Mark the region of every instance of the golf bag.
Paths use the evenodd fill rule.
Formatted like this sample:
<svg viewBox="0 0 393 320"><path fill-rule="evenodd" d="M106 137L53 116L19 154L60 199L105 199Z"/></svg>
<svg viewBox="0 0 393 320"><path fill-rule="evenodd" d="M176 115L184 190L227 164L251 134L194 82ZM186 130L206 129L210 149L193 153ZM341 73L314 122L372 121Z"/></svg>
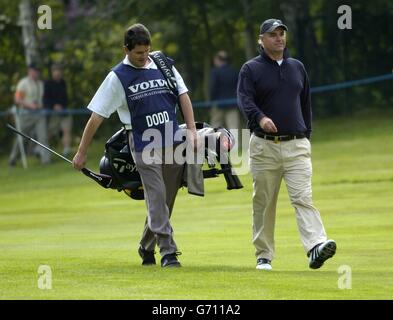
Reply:
<svg viewBox="0 0 393 320"><path fill-rule="evenodd" d="M128 142L128 134L125 129L121 129L114 134L105 144L105 152L100 161L100 173L111 176L113 180L110 186L110 188L125 192L130 197L136 200L140 200L144 199L144 195L142 182L134 160L131 154ZM206 123L196 122L196 127L199 135L205 137L205 149L204 155L209 169L203 170L203 178L214 178L222 174L224 175L227 185L228 190L244 188L243 187L238 177L232 168L229 158L229 151L233 148L235 141L233 136L226 128L213 128ZM179 126L180 128L186 130L185 124Z"/></svg>
<svg viewBox="0 0 393 320"><path fill-rule="evenodd" d="M100 173L108 175L112 177L112 183L110 187L119 191L124 191L127 195L136 200L140 200L144 199L144 195L143 188L140 176L136 168L136 165L130 151L128 140L128 135L126 129L121 129L114 134L105 144L105 152L100 161Z"/></svg>

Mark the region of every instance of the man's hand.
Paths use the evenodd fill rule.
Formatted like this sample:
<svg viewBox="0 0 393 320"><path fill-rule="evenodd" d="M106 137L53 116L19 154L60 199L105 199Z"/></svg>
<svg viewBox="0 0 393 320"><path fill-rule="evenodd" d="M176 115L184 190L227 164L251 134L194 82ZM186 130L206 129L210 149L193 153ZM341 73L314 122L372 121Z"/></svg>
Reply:
<svg viewBox="0 0 393 320"><path fill-rule="evenodd" d="M73 159L73 165L75 169L80 170L84 167L86 162L88 150L89 145L90 145L94 135L104 119L103 117L93 112L90 117L85 127L77 152Z"/></svg>
<svg viewBox="0 0 393 320"><path fill-rule="evenodd" d="M54 110L56 111L60 111L63 110L63 106L59 104L55 104L54 106Z"/></svg>
<svg viewBox="0 0 393 320"><path fill-rule="evenodd" d="M199 147L201 143L199 139L198 140L198 135L195 126L195 122L194 117L191 100L190 99L187 93L183 93L183 94L179 96L179 102L183 113L187 128L187 140L189 144L190 142L194 152L197 152Z"/></svg>
<svg viewBox="0 0 393 320"><path fill-rule="evenodd" d="M73 162L73 167L78 170L80 170L85 167L87 157L86 154L84 154L78 151L75 155L72 162Z"/></svg>
<svg viewBox="0 0 393 320"><path fill-rule="evenodd" d="M24 101L23 106L28 109L35 110L39 108L39 106L37 102L33 102L29 103L30 102L25 102Z"/></svg>
<svg viewBox="0 0 393 320"><path fill-rule="evenodd" d="M201 141L200 143L200 139L198 139L198 134L196 130L187 129L187 140L191 145L191 146L195 153L196 152L197 152L200 147Z"/></svg>
<svg viewBox="0 0 393 320"><path fill-rule="evenodd" d="M277 129L275 125L271 119L265 116L265 117L262 118L259 123L260 126L265 132L270 133L277 133Z"/></svg>

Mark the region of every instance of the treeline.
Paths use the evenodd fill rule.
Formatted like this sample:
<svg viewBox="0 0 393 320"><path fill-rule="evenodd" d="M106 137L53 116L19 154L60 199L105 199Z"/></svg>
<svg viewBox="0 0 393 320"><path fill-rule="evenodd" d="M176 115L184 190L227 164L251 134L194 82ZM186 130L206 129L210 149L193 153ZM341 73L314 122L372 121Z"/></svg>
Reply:
<svg viewBox="0 0 393 320"><path fill-rule="evenodd" d="M208 78L213 54L220 49L226 49L231 55L233 64L239 68L248 59L258 54L257 40L260 22L271 17L281 18L289 26L288 45L292 56L303 61L309 73L312 87L373 76L392 72L393 50L393 4L392 0L356 1L345 1L352 8L352 30L340 30L336 24L340 16L336 11L344 2L335 0L286 0L282 1L260 0L213 0L209 1L193 0L124 0L120 1L110 0L91 1L75 0L48 0L44 2L52 8L52 30L37 30L40 62L43 68L43 77L47 77L50 63L61 61L66 66L65 77L69 84L70 107L79 108L86 105L109 70L123 58L122 43L124 29L135 22L142 22L151 30L153 37L153 50L160 49L176 60L176 64L186 81L194 101L207 99ZM0 110L4 110L12 104L14 88L17 82L26 72L21 30L18 24L18 2L0 0ZM392 80L376 84L314 95L314 113L322 115L336 115L364 108L393 108ZM33 10L36 14L41 1L32 0Z"/></svg>

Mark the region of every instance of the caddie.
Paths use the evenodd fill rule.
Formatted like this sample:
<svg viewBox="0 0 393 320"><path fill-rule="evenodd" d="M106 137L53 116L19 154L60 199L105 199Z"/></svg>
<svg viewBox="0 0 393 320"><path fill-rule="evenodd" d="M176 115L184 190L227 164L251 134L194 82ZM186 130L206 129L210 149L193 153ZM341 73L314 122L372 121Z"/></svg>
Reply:
<svg viewBox="0 0 393 320"><path fill-rule="evenodd" d="M149 55L151 43L150 31L143 25L138 23L133 25L126 30L124 36L124 46L125 58L111 70L92 99L88 107L93 113L87 123L77 152L73 159L74 167L79 170L84 167L87 158L88 148L97 130L105 118L109 118L111 114L117 111L120 120L129 133L129 145L143 184L147 209L147 216L138 252L142 259L142 265L151 265L156 264L154 247L158 246L161 256L161 267L181 267L177 257L180 253L174 240L173 231L170 220L175 200L181 181L183 170L183 165L174 161L166 162L168 152L173 154L180 142L174 138L178 128L176 117L176 104L179 103L189 134L189 141L192 146L196 146L197 139L192 104L188 95L188 90L180 74L173 65L173 60L166 58L176 81L168 81L168 77ZM160 161L147 162L144 151L152 146ZM159 133L162 139L150 141L147 132Z"/></svg>

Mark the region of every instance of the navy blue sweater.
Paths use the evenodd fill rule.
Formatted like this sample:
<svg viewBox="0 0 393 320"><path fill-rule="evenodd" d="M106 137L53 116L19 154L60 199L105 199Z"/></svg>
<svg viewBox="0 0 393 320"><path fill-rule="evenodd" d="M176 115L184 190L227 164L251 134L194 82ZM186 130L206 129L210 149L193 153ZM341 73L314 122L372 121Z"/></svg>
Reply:
<svg viewBox="0 0 393 320"><path fill-rule="evenodd" d="M251 131L263 134L264 132L259 125L260 120L265 116L271 118L278 130L277 135L298 134L305 134L309 139L311 132L311 102L308 76L303 64L298 60L289 57L286 49L284 53L284 59L281 66L273 60L262 50L261 55L250 60L243 65L240 71L237 92L238 104L241 110L248 120L248 127Z"/></svg>

